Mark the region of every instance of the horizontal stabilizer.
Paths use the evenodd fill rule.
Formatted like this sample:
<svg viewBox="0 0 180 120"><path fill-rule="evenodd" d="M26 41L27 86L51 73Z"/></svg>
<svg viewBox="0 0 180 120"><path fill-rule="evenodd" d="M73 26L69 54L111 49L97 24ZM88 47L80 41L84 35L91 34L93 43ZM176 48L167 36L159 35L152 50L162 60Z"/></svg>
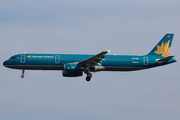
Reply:
<svg viewBox="0 0 180 120"><path fill-rule="evenodd" d="M165 62L169 60L175 56L169 56L167 57L166 57L162 59L157 60L156 62L159 63Z"/></svg>

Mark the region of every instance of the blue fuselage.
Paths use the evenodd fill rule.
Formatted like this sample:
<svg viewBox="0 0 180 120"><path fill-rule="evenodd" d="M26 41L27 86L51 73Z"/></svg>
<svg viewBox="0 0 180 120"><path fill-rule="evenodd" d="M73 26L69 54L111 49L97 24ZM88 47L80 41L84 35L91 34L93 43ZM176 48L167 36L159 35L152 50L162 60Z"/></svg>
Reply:
<svg viewBox="0 0 180 120"><path fill-rule="evenodd" d="M3 65L9 68L17 69L30 70L64 70L64 65L68 63L78 63L87 59L95 55L88 55L68 54L19 54L13 56L9 59L4 62ZM167 61L162 63L159 63L155 62L159 59L161 59L164 57L159 57L151 55L140 56L120 55L105 55L104 59L97 64L94 69L91 69L91 71L131 71L145 69L163 65L175 62L177 61L173 58Z"/></svg>

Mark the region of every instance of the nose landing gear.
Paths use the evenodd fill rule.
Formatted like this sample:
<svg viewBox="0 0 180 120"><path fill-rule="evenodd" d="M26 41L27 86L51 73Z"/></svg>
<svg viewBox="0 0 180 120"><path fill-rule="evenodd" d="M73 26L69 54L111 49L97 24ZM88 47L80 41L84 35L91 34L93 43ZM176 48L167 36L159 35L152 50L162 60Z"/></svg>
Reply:
<svg viewBox="0 0 180 120"><path fill-rule="evenodd" d="M24 74L25 70L22 70L22 73L21 78L24 78Z"/></svg>

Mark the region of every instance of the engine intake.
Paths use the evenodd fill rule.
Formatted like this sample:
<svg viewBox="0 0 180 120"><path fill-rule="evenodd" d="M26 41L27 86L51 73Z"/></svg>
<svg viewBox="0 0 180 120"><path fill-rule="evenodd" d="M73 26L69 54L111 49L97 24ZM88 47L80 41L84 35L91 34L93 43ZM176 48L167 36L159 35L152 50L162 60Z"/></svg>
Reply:
<svg viewBox="0 0 180 120"><path fill-rule="evenodd" d="M66 77L75 77L82 76L83 75L82 71L62 71L63 76Z"/></svg>

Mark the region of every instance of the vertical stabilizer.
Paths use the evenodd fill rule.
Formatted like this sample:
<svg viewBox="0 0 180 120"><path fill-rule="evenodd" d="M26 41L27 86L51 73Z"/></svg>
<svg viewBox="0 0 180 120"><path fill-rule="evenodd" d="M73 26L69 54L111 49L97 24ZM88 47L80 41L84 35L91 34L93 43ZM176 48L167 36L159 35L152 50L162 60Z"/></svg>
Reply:
<svg viewBox="0 0 180 120"><path fill-rule="evenodd" d="M161 40L153 49L148 55L155 55L164 57L168 57L169 55L170 50L172 41L173 39L174 34L166 34Z"/></svg>

